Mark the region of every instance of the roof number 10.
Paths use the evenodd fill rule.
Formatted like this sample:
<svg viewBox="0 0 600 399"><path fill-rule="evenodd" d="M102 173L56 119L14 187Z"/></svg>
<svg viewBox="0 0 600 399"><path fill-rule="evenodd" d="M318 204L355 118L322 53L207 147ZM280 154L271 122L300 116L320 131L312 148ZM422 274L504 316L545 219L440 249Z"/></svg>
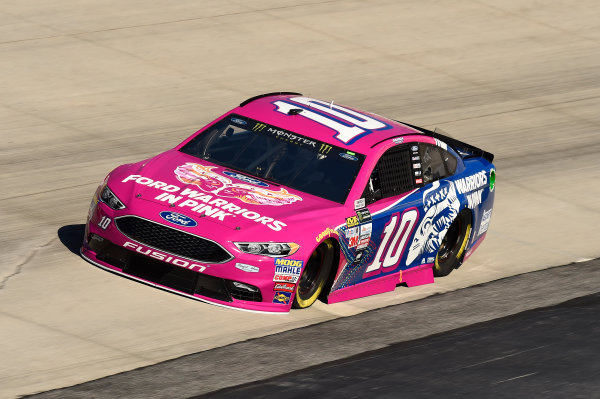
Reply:
<svg viewBox="0 0 600 399"><path fill-rule="evenodd" d="M305 97L292 97L285 101L277 101L273 103L277 106L277 111L287 115L291 109L300 108L304 110L299 115L332 129L338 133L334 137L345 144L351 144L361 136L370 133L374 130L384 129L390 126L376 119L341 106L326 102Z"/></svg>

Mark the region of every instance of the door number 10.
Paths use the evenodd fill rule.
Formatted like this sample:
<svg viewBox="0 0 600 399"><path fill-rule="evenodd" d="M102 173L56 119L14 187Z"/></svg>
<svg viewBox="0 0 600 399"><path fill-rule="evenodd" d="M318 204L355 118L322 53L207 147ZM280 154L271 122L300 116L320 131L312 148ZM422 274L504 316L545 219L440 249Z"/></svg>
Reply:
<svg viewBox="0 0 600 399"><path fill-rule="evenodd" d="M414 227L418 218L418 210L414 208L405 211L400 218L398 213L393 214L383 231L383 236L373 263L366 269L365 273L372 272L378 270L382 267L387 268L397 265L405 249Z"/></svg>

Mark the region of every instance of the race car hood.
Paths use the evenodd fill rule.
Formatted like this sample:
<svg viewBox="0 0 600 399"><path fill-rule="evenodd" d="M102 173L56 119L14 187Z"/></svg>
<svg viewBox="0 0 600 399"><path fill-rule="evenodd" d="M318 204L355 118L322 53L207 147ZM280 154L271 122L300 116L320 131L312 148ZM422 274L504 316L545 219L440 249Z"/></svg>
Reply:
<svg viewBox="0 0 600 399"><path fill-rule="evenodd" d="M297 222L318 221L335 207L341 209L342 205L270 182L265 182L174 150L170 150L140 163L124 165L112 172L108 184L112 191L138 215L143 215L143 203L151 202L155 205L160 204L166 210L190 217L202 224L209 222L234 230L275 231L289 230L289 226Z"/></svg>

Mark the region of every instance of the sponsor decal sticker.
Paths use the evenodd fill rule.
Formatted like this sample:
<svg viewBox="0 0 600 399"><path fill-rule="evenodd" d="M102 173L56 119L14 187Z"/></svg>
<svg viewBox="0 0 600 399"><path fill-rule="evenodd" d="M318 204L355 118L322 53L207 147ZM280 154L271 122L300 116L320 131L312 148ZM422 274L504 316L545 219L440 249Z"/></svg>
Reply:
<svg viewBox="0 0 600 399"><path fill-rule="evenodd" d="M353 248L357 246L358 245L359 237L359 228L357 225L356 227L348 228L346 231L346 237L348 240L348 246L349 248Z"/></svg>
<svg viewBox="0 0 600 399"><path fill-rule="evenodd" d="M370 237L372 232L372 223L368 223L366 224L360 225L360 235L361 237L368 236Z"/></svg>
<svg viewBox="0 0 600 399"><path fill-rule="evenodd" d="M354 216L346 218L346 226L350 228L351 227L357 226L359 222L357 216Z"/></svg>
<svg viewBox="0 0 600 399"><path fill-rule="evenodd" d="M358 158L356 156L348 154L349 153L339 153L339 156L345 159L353 161L358 161Z"/></svg>
<svg viewBox="0 0 600 399"><path fill-rule="evenodd" d="M197 222L193 219L185 215L169 211L164 211L159 214L161 218L173 224L184 227L197 227Z"/></svg>
<svg viewBox="0 0 600 399"><path fill-rule="evenodd" d="M288 305L290 301L292 292L280 291L276 291L273 299L273 303Z"/></svg>
<svg viewBox="0 0 600 399"><path fill-rule="evenodd" d="M300 146L308 146L316 148L317 142L313 140L300 136L288 131L269 126L265 132L266 133L270 134L276 138L280 140L294 144Z"/></svg>
<svg viewBox="0 0 600 399"><path fill-rule="evenodd" d="M365 198L362 198L354 201L354 206L355 210L358 209L363 208L366 206L366 202Z"/></svg>
<svg viewBox="0 0 600 399"><path fill-rule="evenodd" d="M417 178L419 179L415 179L415 183L417 184L421 184L423 183L423 179L421 178Z"/></svg>
<svg viewBox="0 0 600 399"><path fill-rule="evenodd" d="M360 239L356 248L357 250L361 250L367 248L369 244L370 240L370 237L366 237Z"/></svg>
<svg viewBox="0 0 600 399"><path fill-rule="evenodd" d="M299 278L299 276L283 275L275 274L273 280L275 282L282 282L297 283Z"/></svg>
<svg viewBox="0 0 600 399"><path fill-rule="evenodd" d="M412 161L420 161L420 156L413 156L412 159Z"/></svg>
<svg viewBox="0 0 600 399"><path fill-rule="evenodd" d="M346 229L345 234L346 238L354 237L359 235L359 227L357 226L354 227Z"/></svg>
<svg viewBox="0 0 600 399"><path fill-rule="evenodd" d="M413 164L413 168L418 169L422 168L421 167L421 164L419 163L415 163L417 164Z"/></svg>
<svg viewBox="0 0 600 399"><path fill-rule="evenodd" d="M404 138L402 137L397 137L397 138L392 139L393 143L400 144L404 142Z"/></svg>
<svg viewBox="0 0 600 399"><path fill-rule="evenodd" d="M300 275L303 264L303 260L298 260L283 258L276 258L274 262L276 267L275 269L276 273L281 274Z"/></svg>
<svg viewBox="0 0 600 399"><path fill-rule="evenodd" d="M303 265L303 261L299 260L290 259L282 258L276 258L274 262L275 266L275 273L273 281L278 282L283 282L296 283L300 275Z"/></svg>
<svg viewBox="0 0 600 399"><path fill-rule="evenodd" d="M331 150L333 147L330 145L323 143L322 143L320 147L318 152L321 154L328 154Z"/></svg>
<svg viewBox="0 0 600 399"><path fill-rule="evenodd" d="M366 208L364 209L360 209L356 211L358 219L360 223L370 222L372 219L371 215L368 209Z"/></svg>
<svg viewBox="0 0 600 399"><path fill-rule="evenodd" d="M411 149L413 152L417 152L418 151L418 147L417 145L413 145L411 148Z"/></svg>
<svg viewBox="0 0 600 399"><path fill-rule="evenodd" d="M479 234L480 235L484 234L488 229L491 217L492 212L492 208L483 212L481 221L480 225Z"/></svg>
<svg viewBox="0 0 600 399"><path fill-rule="evenodd" d="M257 179L241 174L230 171L223 171L224 176L225 175L247 183L264 187L268 187L270 186L266 183Z"/></svg>
<svg viewBox="0 0 600 399"><path fill-rule="evenodd" d="M338 234L336 231L328 227L315 238L317 243L324 239L325 237L329 238L333 234L337 236Z"/></svg>
<svg viewBox="0 0 600 399"><path fill-rule="evenodd" d="M267 126L266 124L262 123L258 122L260 123L256 123L251 130L259 132L264 130Z"/></svg>
<svg viewBox="0 0 600 399"><path fill-rule="evenodd" d="M259 267L251 265L241 263L237 263L236 262L235 267L245 272L250 272L254 273L259 272Z"/></svg>
<svg viewBox="0 0 600 399"><path fill-rule="evenodd" d="M275 283L274 287L274 291L282 291L293 292L295 289L295 284L287 283Z"/></svg>
<svg viewBox="0 0 600 399"><path fill-rule="evenodd" d="M417 171L414 171L414 175L417 176L421 176L422 174L423 173L419 170L415 170Z"/></svg>
<svg viewBox="0 0 600 399"><path fill-rule="evenodd" d="M231 122L241 125L247 125L247 121L244 120L239 118L233 117L235 118L231 118Z"/></svg>

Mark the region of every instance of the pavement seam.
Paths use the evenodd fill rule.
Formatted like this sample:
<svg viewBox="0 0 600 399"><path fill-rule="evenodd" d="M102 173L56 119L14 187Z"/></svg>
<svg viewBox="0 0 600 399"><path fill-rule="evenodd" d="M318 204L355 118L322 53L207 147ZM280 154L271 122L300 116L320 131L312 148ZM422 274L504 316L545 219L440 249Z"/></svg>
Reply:
<svg viewBox="0 0 600 399"><path fill-rule="evenodd" d="M10 279L22 273L24 267L35 255L38 251L51 245L54 240L56 240L56 237L53 237L46 243L42 245L35 247L23 261L15 267L13 272L4 278L0 284L0 290L4 289Z"/></svg>

